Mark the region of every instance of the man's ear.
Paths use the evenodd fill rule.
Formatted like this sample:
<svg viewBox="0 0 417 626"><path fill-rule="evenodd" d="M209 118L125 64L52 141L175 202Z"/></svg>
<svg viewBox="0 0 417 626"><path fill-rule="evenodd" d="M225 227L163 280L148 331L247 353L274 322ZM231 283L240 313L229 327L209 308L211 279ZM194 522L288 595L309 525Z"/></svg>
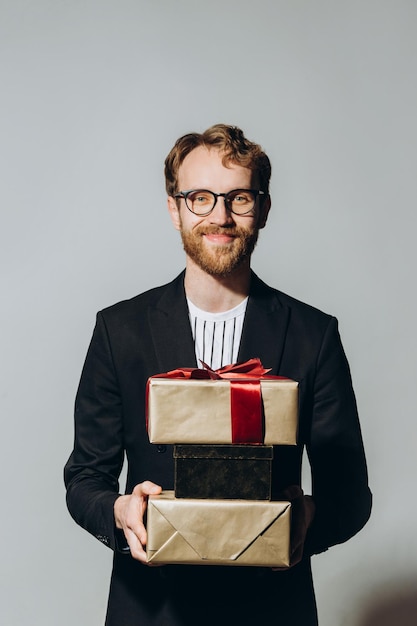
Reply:
<svg viewBox="0 0 417 626"><path fill-rule="evenodd" d="M181 222L180 224L180 219L179 210L176 199L171 196L170 195L167 199L167 205L170 216L175 229L180 231Z"/></svg>
<svg viewBox="0 0 417 626"><path fill-rule="evenodd" d="M261 210L259 214L259 219L258 228L261 229L265 227L267 220L270 208L271 208L271 199L269 193L263 200Z"/></svg>

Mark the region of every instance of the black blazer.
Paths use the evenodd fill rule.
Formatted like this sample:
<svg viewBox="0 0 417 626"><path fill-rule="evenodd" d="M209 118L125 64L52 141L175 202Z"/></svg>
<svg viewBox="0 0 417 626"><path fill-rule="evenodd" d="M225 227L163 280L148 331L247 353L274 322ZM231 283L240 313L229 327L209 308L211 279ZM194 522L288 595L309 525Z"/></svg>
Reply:
<svg viewBox="0 0 417 626"><path fill-rule="evenodd" d="M300 382L300 414L299 445L275 448L273 465L273 497L279 497L279 491L290 484L300 484L302 453L305 445L310 459L316 516L307 538L303 562L286 572L274 572L260 568L185 566L146 567L117 549L124 543L114 525L113 504L119 493L118 479L126 453L128 465L126 492L131 492L136 483L149 479L167 489L173 489L173 462L171 446L157 446L149 443L145 426L144 401L146 381L150 376L179 367L197 367L184 290L184 273L172 282L100 311L83 370L75 405L75 446L65 468L68 508L77 523L115 551L115 556L107 619L107 625L140 625L224 623L249 624L264 619L271 623L279 613L279 623L304 626L316 624L316 612L308 556L347 540L362 528L370 515L371 500L364 452L349 368L339 337L336 319L267 286L253 274L238 361L258 357L271 372Z"/></svg>

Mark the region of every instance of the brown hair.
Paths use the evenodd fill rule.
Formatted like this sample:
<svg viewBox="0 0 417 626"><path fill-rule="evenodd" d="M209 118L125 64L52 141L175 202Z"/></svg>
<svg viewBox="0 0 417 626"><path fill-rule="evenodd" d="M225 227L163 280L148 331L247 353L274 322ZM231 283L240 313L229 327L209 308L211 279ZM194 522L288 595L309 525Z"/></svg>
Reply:
<svg viewBox="0 0 417 626"><path fill-rule="evenodd" d="M214 148L222 152L223 156L222 163L226 166L230 163L234 163L252 170L259 180L260 189L267 194L269 190L269 181L271 174L271 165L268 157L259 145L248 140L244 135L242 130L237 127L223 124L216 124L202 133L189 133L179 138L165 160L165 171L166 189L168 196L172 196L179 191L178 186L178 171L186 156L194 149L200 146L204 146L208 148Z"/></svg>

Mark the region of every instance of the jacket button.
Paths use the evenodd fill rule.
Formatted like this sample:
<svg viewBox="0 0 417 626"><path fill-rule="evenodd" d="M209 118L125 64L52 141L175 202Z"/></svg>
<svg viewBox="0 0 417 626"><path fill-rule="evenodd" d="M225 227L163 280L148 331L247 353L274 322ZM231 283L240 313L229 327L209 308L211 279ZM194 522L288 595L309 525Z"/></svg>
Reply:
<svg viewBox="0 0 417 626"><path fill-rule="evenodd" d="M167 449L167 446L165 445L157 445L157 452L160 453L165 453Z"/></svg>

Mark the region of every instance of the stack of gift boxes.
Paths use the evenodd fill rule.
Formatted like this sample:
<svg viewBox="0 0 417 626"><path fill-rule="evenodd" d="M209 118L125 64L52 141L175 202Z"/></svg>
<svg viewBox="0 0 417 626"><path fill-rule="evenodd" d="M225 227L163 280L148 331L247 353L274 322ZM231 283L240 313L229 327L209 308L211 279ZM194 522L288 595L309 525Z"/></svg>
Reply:
<svg viewBox="0 0 417 626"><path fill-rule="evenodd" d="M265 371L255 358L246 368L250 371L227 372L201 378L201 370L178 370L153 377L148 381L147 398L148 435L152 444L174 444L175 480L174 489L149 498L147 516L147 560L157 563L204 564L288 567L290 563L291 502L271 500L271 475L274 445L295 445L297 441L298 419L298 383L289 379L262 375Z"/></svg>

